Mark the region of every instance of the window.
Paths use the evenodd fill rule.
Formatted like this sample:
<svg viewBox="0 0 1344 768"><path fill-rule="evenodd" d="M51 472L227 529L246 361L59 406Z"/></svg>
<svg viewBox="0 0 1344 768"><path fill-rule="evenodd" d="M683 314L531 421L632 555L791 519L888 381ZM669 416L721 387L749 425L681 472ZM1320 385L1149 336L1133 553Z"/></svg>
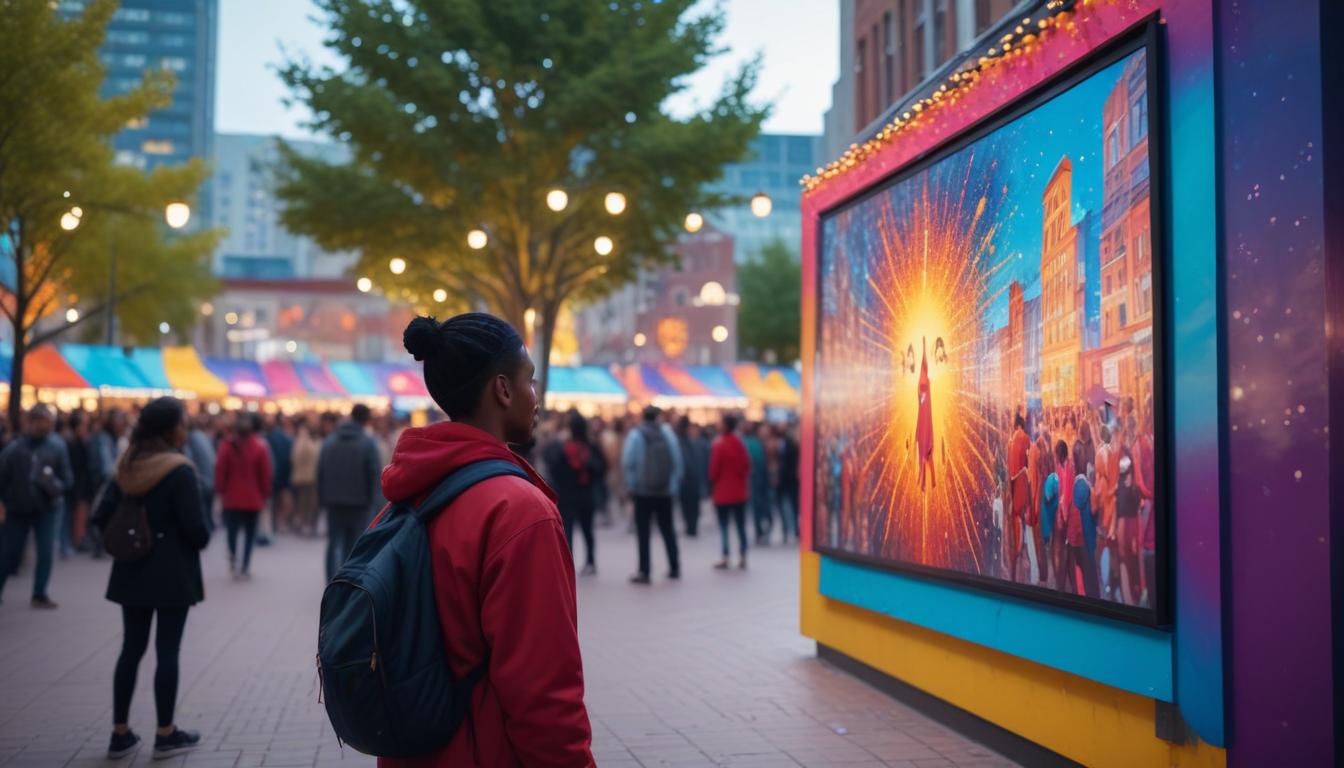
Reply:
<svg viewBox="0 0 1344 768"><path fill-rule="evenodd" d="M1131 105L1130 116L1130 145L1135 144L1147 135L1148 125L1146 90L1135 97Z"/></svg>
<svg viewBox="0 0 1344 768"><path fill-rule="evenodd" d="M1127 312L1127 307L1125 303L1121 302L1118 308L1119 322L1122 328L1128 323Z"/></svg>
<svg viewBox="0 0 1344 768"><path fill-rule="evenodd" d="M148 126L149 122L148 117L144 116L129 119L125 126L126 130L131 130L142 129Z"/></svg>
<svg viewBox="0 0 1344 768"><path fill-rule="evenodd" d="M1139 280L1139 310L1141 315L1146 315L1152 312L1152 303L1151 274L1145 273Z"/></svg>
<svg viewBox="0 0 1344 768"><path fill-rule="evenodd" d="M925 58L927 49L925 37L927 22L927 16L924 5L920 0L916 0L919 9L916 15L912 38L914 43L913 50L913 61L911 87L922 81L928 68Z"/></svg>
<svg viewBox="0 0 1344 768"><path fill-rule="evenodd" d="M1138 191L1142 191L1137 189L1138 188L1145 185L1149 178L1149 169L1147 161L1137 163L1131 171L1131 179L1130 177L1131 187Z"/></svg>
<svg viewBox="0 0 1344 768"><path fill-rule="evenodd" d="M1135 257L1136 263L1142 266L1148 263L1150 256L1148 252L1148 242L1149 234L1146 229L1139 233L1135 239Z"/></svg>
<svg viewBox="0 0 1344 768"><path fill-rule="evenodd" d="M185 58L179 57L163 57L160 62L161 68L175 72L183 72L188 69L189 63Z"/></svg>
<svg viewBox="0 0 1344 768"><path fill-rule="evenodd" d="M788 162L809 166L812 164L813 158L811 140L807 138L794 138L789 141L788 146ZM804 173L810 173L810 168L804 170Z"/></svg>
<svg viewBox="0 0 1344 768"><path fill-rule="evenodd" d="M935 7L933 32L934 38L934 66L938 67L948 59L950 55L947 49L948 17L947 0L934 0Z"/></svg>
<svg viewBox="0 0 1344 768"><path fill-rule="evenodd" d="M673 296L675 305L679 307L684 307L687 303L688 299L688 295L686 290L682 288L679 288L674 291Z"/></svg>
<svg viewBox="0 0 1344 768"><path fill-rule="evenodd" d="M884 39L883 44L884 103L889 106L895 101L894 84L894 76L895 42L893 36L893 14L888 11L884 13L882 26Z"/></svg>
<svg viewBox="0 0 1344 768"><path fill-rule="evenodd" d="M1116 123L1108 129L1106 143L1106 166L1108 169L1112 167L1119 161L1120 155L1120 144L1119 127Z"/></svg>
<svg viewBox="0 0 1344 768"><path fill-rule="evenodd" d="M171 141L163 140L145 140L141 146L141 151L146 154L155 155L165 155L174 153L174 146Z"/></svg>
<svg viewBox="0 0 1344 768"><path fill-rule="evenodd" d="M177 48L186 47L190 45L191 39L185 35L175 34L169 34L167 35L162 35L158 38L158 42L163 46Z"/></svg>
<svg viewBox="0 0 1344 768"><path fill-rule="evenodd" d="M147 32L126 30L109 30L106 35L106 43L113 45L144 45L148 43L149 39L149 35Z"/></svg>
<svg viewBox="0 0 1344 768"><path fill-rule="evenodd" d="M194 23L194 15L190 13L174 12L161 12L157 14L157 21L161 24L173 26L188 26Z"/></svg>
<svg viewBox="0 0 1344 768"><path fill-rule="evenodd" d="M150 13L148 9L130 8L120 8L113 13L113 21L134 22L141 23L148 22L150 18Z"/></svg>
<svg viewBox="0 0 1344 768"><path fill-rule="evenodd" d="M865 64L867 53L867 44L865 40L858 40L857 53L855 58L857 103L856 108L857 118L856 122L860 126L866 125L869 120L866 97L867 93L867 76Z"/></svg>
<svg viewBox="0 0 1344 768"><path fill-rule="evenodd" d="M144 67L146 63L146 55L137 53L127 53L114 58L114 63L121 66L131 68L137 68Z"/></svg>
<svg viewBox="0 0 1344 768"><path fill-rule="evenodd" d="M991 19L990 0L976 0L975 5L975 33L978 37L990 27Z"/></svg>

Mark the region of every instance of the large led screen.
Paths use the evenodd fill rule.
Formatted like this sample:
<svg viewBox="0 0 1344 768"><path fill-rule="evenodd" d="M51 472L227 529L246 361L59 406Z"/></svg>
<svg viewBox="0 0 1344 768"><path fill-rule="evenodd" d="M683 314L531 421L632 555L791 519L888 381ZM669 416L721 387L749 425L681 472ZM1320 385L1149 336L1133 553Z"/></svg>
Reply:
<svg viewBox="0 0 1344 768"><path fill-rule="evenodd" d="M1131 46L1128 52L1040 96L1005 120L824 216L820 224L814 547L826 553L1089 607L1150 622L1161 593L1163 522L1155 367L1161 303L1155 271L1150 145L1149 49Z"/></svg>

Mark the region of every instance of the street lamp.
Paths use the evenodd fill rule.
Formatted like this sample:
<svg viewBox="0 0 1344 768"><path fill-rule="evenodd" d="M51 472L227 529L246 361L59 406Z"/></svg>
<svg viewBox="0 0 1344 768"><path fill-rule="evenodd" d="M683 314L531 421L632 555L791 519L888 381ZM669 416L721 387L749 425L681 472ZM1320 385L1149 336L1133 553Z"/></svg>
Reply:
<svg viewBox="0 0 1344 768"><path fill-rule="evenodd" d="M83 211L79 206L74 206L71 210L62 215L60 222L61 228L66 231L73 231L80 225L82 217Z"/></svg>
<svg viewBox="0 0 1344 768"><path fill-rule="evenodd" d="M295 354L298 350L298 346L297 341L291 340L286 343L286 351L291 354Z"/></svg>
<svg viewBox="0 0 1344 768"><path fill-rule="evenodd" d="M627 202L625 196L619 192L610 192L605 197L604 203L607 212L613 216L620 215L626 208Z"/></svg>
<svg viewBox="0 0 1344 768"><path fill-rule="evenodd" d="M646 335L641 332L634 334L633 340L635 347L642 347L646 345L647 339Z"/></svg>
<svg viewBox="0 0 1344 768"><path fill-rule="evenodd" d="M356 287L362 293L369 293L372 289L373 285L371 280L367 277L362 277L357 280Z"/></svg>
<svg viewBox="0 0 1344 768"><path fill-rule="evenodd" d="M611 238L606 236L598 236L594 242L594 249L599 255L604 256L611 254L614 248L614 244Z"/></svg>
<svg viewBox="0 0 1344 768"><path fill-rule="evenodd" d="M727 300L727 294L722 284L716 281L708 281L702 287L699 293L699 298L702 305L713 306L721 306L725 304Z"/></svg>
<svg viewBox="0 0 1344 768"><path fill-rule="evenodd" d="M215 309L212 303L206 302L201 305L200 310L201 314L206 317L211 317L214 313Z"/></svg>
<svg viewBox="0 0 1344 768"><path fill-rule="evenodd" d="M551 211L558 212L562 211L567 207L568 199L567 193L564 190L556 188L549 191L546 197L546 204Z"/></svg>
<svg viewBox="0 0 1344 768"><path fill-rule="evenodd" d="M696 212L691 212L685 216L684 226L687 232L692 233L698 232L704 226L704 220L702 215Z"/></svg>
<svg viewBox="0 0 1344 768"><path fill-rule="evenodd" d="M433 300L438 303L444 303L448 296L446 289L438 288L433 293Z"/></svg>
<svg viewBox="0 0 1344 768"><path fill-rule="evenodd" d="M165 219L168 225L174 229L180 229L186 226L190 219L191 213L191 208L187 203L180 201L175 201L168 204L165 210Z"/></svg>
<svg viewBox="0 0 1344 768"><path fill-rule="evenodd" d="M721 343L726 341L729 336L729 330L723 325L717 325L712 330L712 337L715 342Z"/></svg>
<svg viewBox="0 0 1344 768"><path fill-rule="evenodd" d="M161 334L166 335L171 331L170 323L164 321L159 324L159 330Z"/></svg>
<svg viewBox="0 0 1344 768"><path fill-rule="evenodd" d="M771 213L773 205L771 198L763 192L758 192L751 198L750 205L751 212L758 218L765 218Z"/></svg>
<svg viewBox="0 0 1344 768"><path fill-rule="evenodd" d="M239 320L239 317L237 313L231 311L226 313L225 318L226 325L232 326L238 324Z"/></svg>
<svg viewBox="0 0 1344 768"><path fill-rule="evenodd" d="M486 247L488 240L487 234L483 230L477 229L472 229L467 236L467 242L470 248L476 250L480 250Z"/></svg>
<svg viewBox="0 0 1344 768"><path fill-rule="evenodd" d="M398 257L394 257L389 262L389 269L392 274L396 275L400 275L405 272L407 265L404 259Z"/></svg>
<svg viewBox="0 0 1344 768"><path fill-rule="evenodd" d="M80 314L76 308L72 307L65 312L65 318L67 322L73 324L79 320Z"/></svg>

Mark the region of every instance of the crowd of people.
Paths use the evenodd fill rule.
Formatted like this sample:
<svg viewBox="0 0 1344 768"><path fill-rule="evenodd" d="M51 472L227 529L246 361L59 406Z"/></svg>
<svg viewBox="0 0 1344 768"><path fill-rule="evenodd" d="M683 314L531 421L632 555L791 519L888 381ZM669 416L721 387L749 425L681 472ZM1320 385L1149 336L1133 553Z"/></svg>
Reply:
<svg viewBox="0 0 1344 768"><path fill-rule="evenodd" d="M692 538L699 536L701 513L707 501L713 504L718 519L723 558L715 567L728 567L730 523L735 523L739 541L738 568L746 568L748 509L752 520L755 545L769 545L778 529L780 542L798 541L798 445L795 425L744 422L735 414L724 415L717 423L697 423L688 416L650 406L637 416L587 419L576 411L543 416L529 458L556 491L566 535L573 546L576 525L584 543L582 575L596 575L595 526L621 526L636 534L640 565L631 580L639 585L651 582L650 550L653 527L657 528L665 545L669 578L678 579L681 571L676 510L680 512L680 533Z"/></svg>
<svg viewBox="0 0 1344 768"><path fill-rule="evenodd" d="M1156 575L1155 453L1151 399L1140 407L1129 397L1119 406L1036 409L1026 413L1002 414L1002 428L1009 434L1004 455L998 458L998 492L993 502L993 562L1001 577L1075 594L1150 608Z"/></svg>

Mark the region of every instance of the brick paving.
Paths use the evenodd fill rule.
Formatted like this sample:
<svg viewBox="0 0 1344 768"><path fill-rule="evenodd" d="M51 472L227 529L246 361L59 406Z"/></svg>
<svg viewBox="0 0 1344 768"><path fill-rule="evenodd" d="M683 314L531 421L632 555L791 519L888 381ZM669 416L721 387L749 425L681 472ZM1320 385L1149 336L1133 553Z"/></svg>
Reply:
<svg viewBox="0 0 1344 768"><path fill-rule="evenodd" d="M654 540L655 583L649 588L626 584L636 558L633 538L610 528L599 533L599 576L579 579L580 626L597 763L602 766L898 766L902 768L983 768L1015 765L815 658L813 643L797 634L797 552L781 546L752 550L750 571L713 572L718 537L683 540L683 581L667 582L659 539ZM374 761L336 743L319 704L314 661L317 604L321 593L323 543L282 537L275 546L256 551L253 582L230 582L220 539L205 553L207 601L191 612L184 640L177 722L204 734L200 751L154 765L211 768L269 766L369 766ZM0 610L0 767L111 766L104 756L110 727L111 677L121 637L118 609L102 599L109 563L80 557L56 563L50 592L62 607L51 613L28 609L29 574L9 580ZM131 727L153 743L152 643L140 670ZM149 745L117 766L150 764Z"/></svg>

